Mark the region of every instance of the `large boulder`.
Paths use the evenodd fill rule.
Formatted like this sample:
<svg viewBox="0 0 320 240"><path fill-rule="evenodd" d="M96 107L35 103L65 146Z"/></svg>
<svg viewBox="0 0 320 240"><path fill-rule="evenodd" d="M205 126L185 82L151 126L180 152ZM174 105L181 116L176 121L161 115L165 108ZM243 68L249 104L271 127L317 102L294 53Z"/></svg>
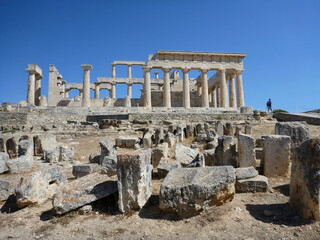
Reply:
<svg viewBox="0 0 320 240"><path fill-rule="evenodd" d="M309 139L309 129L307 124L305 123L307 122L277 122L275 126L275 134L278 135L286 135L291 137L292 143L294 146L298 146L303 142L308 139Z"/></svg>
<svg viewBox="0 0 320 240"><path fill-rule="evenodd" d="M188 165L195 159L199 152L199 149L192 149L181 144L177 144L175 148L175 159L180 162L182 166L186 166Z"/></svg>
<svg viewBox="0 0 320 240"><path fill-rule="evenodd" d="M124 136L120 136L115 139L115 143L116 147L123 148L136 148L136 145L140 143L140 139L138 137Z"/></svg>
<svg viewBox="0 0 320 240"><path fill-rule="evenodd" d="M9 161L9 155L7 153L1 152L0 153L0 174L5 172L9 170L7 166L7 161Z"/></svg>
<svg viewBox="0 0 320 240"><path fill-rule="evenodd" d="M313 219L320 220L320 153L320 138L316 138L307 140L298 147L296 156L292 162L291 176L290 189L290 205L297 210L302 217L306 219Z"/></svg>
<svg viewBox="0 0 320 240"><path fill-rule="evenodd" d="M4 180L5 179L0 179L0 202L3 201L7 200L10 195L13 194L13 188L11 182Z"/></svg>
<svg viewBox="0 0 320 240"><path fill-rule="evenodd" d="M58 214L62 214L78 208L95 201L108 196L117 192L117 183L116 178L109 178L106 174L92 173L69 183L60 188L59 192L54 196L53 203L53 207L54 211Z"/></svg>
<svg viewBox="0 0 320 240"><path fill-rule="evenodd" d="M230 166L236 167L237 156L236 149L236 144L233 137L231 136L223 136L218 138L218 145L215 150L214 161L213 165L216 166L221 166L232 165Z"/></svg>
<svg viewBox="0 0 320 240"><path fill-rule="evenodd" d="M233 167L229 166L222 166L220 167L188 168L180 168L171 170L168 174L161 186L160 193L160 209L163 211L176 213L181 217L189 217L197 214L207 207L214 205L221 205L232 200L235 193L235 173Z"/></svg>
<svg viewBox="0 0 320 240"><path fill-rule="evenodd" d="M181 168L181 163L173 159L166 157L162 157L160 161L158 166L157 167L158 173L158 177L161 178L165 178L170 171L177 168Z"/></svg>
<svg viewBox="0 0 320 240"><path fill-rule="evenodd" d="M270 135L265 138L264 147L264 154L263 167L265 176L287 176L289 171L289 166L291 147L291 140L289 136L279 135Z"/></svg>
<svg viewBox="0 0 320 240"><path fill-rule="evenodd" d="M249 135L241 134L239 134L238 137L238 147L239 163L239 167L247 167L251 166L255 167L256 163L255 158L255 142L254 138Z"/></svg>
<svg viewBox="0 0 320 240"><path fill-rule="evenodd" d="M65 173L61 171L60 167L56 166L51 168L46 169L36 172L34 172L25 177L22 177L15 191L18 207L24 207L31 204L36 203L40 204L53 197L55 193L59 190L59 187L65 184L67 180Z"/></svg>
<svg viewBox="0 0 320 240"><path fill-rule="evenodd" d="M141 209L145 204L148 200L152 193L152 170L153 168L151 164L151 149L140 149L133 152L124 154L119 154L117 157L118 160L117 165L118 187L119 192L119 196L118 207L121 212L126 212L132 209Z"/></svg>
<svg viewBox="0 0 320 240"><path fill-rule="evenodd" d="M44 152L45 149L55 149L58 145L57 141L56 140L56 136L53 134L43 134L41 135L36 135L33 137L34 145L34 155L37 156L42 156Z"/></svg>

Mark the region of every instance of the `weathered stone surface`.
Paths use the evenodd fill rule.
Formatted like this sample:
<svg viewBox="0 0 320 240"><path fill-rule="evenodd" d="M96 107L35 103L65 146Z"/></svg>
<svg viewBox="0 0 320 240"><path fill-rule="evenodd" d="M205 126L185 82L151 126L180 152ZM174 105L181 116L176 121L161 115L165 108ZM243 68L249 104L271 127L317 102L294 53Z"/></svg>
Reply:
<svg viewBox="0 0 320 240"><path fill-rule="evenodd" d="M117 158L118 158L117 169L118 182L119 196L118 207L121 212L126 212L132 209L139 209L143 207L148 200L152 193L152 170L153 168L151 164L151 149L140 149L133 152L124 154L119 154Z"/></svg>
<svg viewBox="0 0 320 240"><path fill-rule="evenodd" d="M116 156L117 154L113 144L112 139L111 137L106 137L108 138L105 138L99 141L99 142L101 149L101 158L104 158L106 156Z"/></svg>
<svg viewBox="0 0 320 240"><path fill-rule="evenodd" d="M105 156L102 160L100 160L101 169L102 171L100 172L107 174L108 176L112 176L117 174L117 158L116 156L114 157Z"/></svg>
<svg viewBox="0 0 320 240"><path fill-rule="evenodd" d="M13 188L11 182L7 181L3 179L0 179L0 202L2 201L6 201L11 194L13 194Z"/></svg>
<svg viewBox="0 0 320 240"><path fill-rule="evenodd" d="M205 160L205 166L215 166L215 149L208 149L210 150L206 150L203 152Z"/></svg>
<svg viewBox="0 0 320 240"><path fill-rule="evenodd" d="M252 178L258 175L258 172L254 167L250 166L252 167L237 168L235 169L236 175L237 180L247 179Z"/></svg>
<svg viewBox="0 0 320 240"><path fill-rule="evenodd" d="M59 192L54 196L53 204L53 208L57 214L62 214L78 208L85 205L117 192L117 182L115 177L111 178L104 174L92 173L69 183L60 188Z"/></svg>
<svg viewBox="0 0 320 240"><path fill-rule="evenodd" d="M219 120L216 124L216 131L219 136L223 136L225 131L225 125L220 121Z"/></svg>
<svg viewBox="0 0 320 240"><path fill-rule="evenodd" d="M6 145L7 153L9 154L10 158L13 158L17 156L18 154L18 148L19 140L19 136L15 135L17 136L14 136L10 138L6 141Z"/></svg>
<svg viewBox="0 0 320 240"><path fill-rule="evenodd" d="M120 136L115 139L116 147L123 148L135 148L135 145L139 143L140 141L141 140L137 137L125 136Z"/></svg>
<svg viewBox="0 0 320 240"><path fill-rule="evenodd" d="M218 145L215 151L214 162L213 166L223 166L230 165L234 167L236 167L236 160L237 156L236 149L236 144L233 137L231 136L223 136L218 138Z"/></svg>
<svg viewBox="0 0 320 240"><path fill-rule="evenodd" d="M242 128L241 126L240 126L236 126L235 131L235 136L237 136L240 132L241 134Z"/></svg>
<svg viewBox="0 0 320 240"><path fill-rule="evenodd" d="M264 147L264 176L287 176L289 169L290 154L291 144L291 140L289 136L279 135L270 135L265 138Z"/></svg>
<svg viewBox="0 0 320 240"><path fill-rule="evenodd" d="M209 150L210 149L216 149L216 148L218 145L218 139L216 139L216 140L208 142L205 147L205 149Z"/></svg>
<svg viewBox="0 0 320 240"><path fill-rule="evenodd" d="M90 154L89 158L89 162L92 163L98 163L99 165L100 161L100 152L96 152L98 153L94 153Z"/></svg>
<svg viewBox="0 0 320 240"><path fill-rule="evenodd" d="M205 132L205 128L203 123L200 123L196 125L195 128L195 135L201 134L201 133Z"/></svg>
<svg viewBox="0 0 320 240"><path fill-rule="evenodd" d="M26 156L28 155L23 155L23 156L7 161L7 166L9 170L10 173L20 173L25 172L30 171L33 165L33 158L31 157Z"/></svg>
<svg viewBox="0 0 320 240"><path fill-rule="evenodd" d="M235 136L234 135L233 125L232 122L226 122L225 129L225 135L231 136Z"/></svg>
<svg viewBox="0 0 320 240"><path fill-rule="evenodd" d="M181 144L177 144L175 148L175 159L180 162L182 166L186 166L188 165L195 159L199 152L199 149L192 149Z"/></svg>
<svg viewBox="0 0 320 240"><path fill-rule="evenodd" d="M214 205L221 205L233 199L235 191L234 182L235 184L235 173L233 167L229 166L224 166L220 167L189 168L183 168L171 170L168 174L161 186L160 193L160 210L167 212L172 212L176 213L181 217L189 217L197 214L207 207Z"/></svg>
<svg viewBox="0 0 320 240"><path fill-rule="evenodd" d="M53 134L44 134L42 135L36 135L33 137L34 145L34 155L37 156L42 156L44 152L45 149L55 149L58 145L57 141L56 140L56 136Z"/></svg>
<svg viewBox="0 0 320 240"><path fill-rule="evenodd" d="M15 191L18 207L24 207L31 204L36 203L40 204L53 197L54 194L58 192L59 187L63 185L67 182L65 173L61 171L60 167L56 166L51 168L46 169L36 172L34 172L25 177L22 177Z"/></svg>
<svg viewBox="0 0 320 240"><path fill-rule="evenodd" d="M236 192L239 193L245 193L252 192L250 193L259 192L266 192L268 188L268 178L264 176L260 175L259 175L252 178L239 180L236 181L236 186L235 184Z"/></svg>
<svg viewBox="0 0 320 240"><path fill-rule="evenodd" d="M53 149L45 149L44 152L44 158L48 163L49 161L52 165L52 163L56 163L59 162L60 153L59 149L60 150L58 146L57 148Z"/></svg>
<svg viewBox="0 0 320 240"><path fill-rule="evenodd" d="M151 148L152 146L152 142L153 144L152 139L153 133L148 131L148 132L144 134L142 141L142 147L145 148Z"/></svg>
<svg viewBox="0 0 320 240"><path fill-rule="evenodd" d="M159 127L161 128L157 128L155 132L155 144L157 145L163 143L164 139L165 136L163 127Z"/></svg>
<svg viewBox="0 0 320 240"><path fill-rule="evenodd" d="M168 132L165 136L164 142L167 142L169 146L169 147L173 147L175 145L176 141L175 136L172 134L174 133Z"/></svg>
<svg viewBox="0 0 320 240"><path fill-rule="evenodd" d="M186 130L185 135L186 133L186 138L189 138L195 135L194 134L195 129L194 125L190 124L189 124L187 125L186 126Z"/></svg>
<svg viewBox="0 0 320 240"><path fill-rule="evenodd" d="M18 149L18 155L19 157L25 155L27 157L32 157L33 155L33 141L29 140L22 140L19 142Z"/></svg>
<svg viewBox="0 0 320 240"><path fill-rule="evenodd" d="M238 149L239 163L239 167L245 167L254 166L254 168L256 164L255 159L255 142L254 138L248 135L243 134L239 134L238 137Z"/></svg>
<svg viewBox="0 0 320 240"><path fill-rule="evenodd" d="M290 188L290 205L298 211L301 216L305 219L313 219L320 220L320 194L319 196L320 188L320 138L315 138L304 141L297 149L296 157L292 161L291 177Z"/></svg>
<svg viewBox="0 0 320 240"><path fill-rule="evenodd" d="M7 161L9 161L9 155L7 153L1 152L0 153L0 173L3 173L9 170L7 166Z"/></svg>
<svg viewBox="0 0 320 240"><path fill-rule="evenodd" d="M60 146L59 149L60 147L60 152L59 161L68 161L72 159L74 155L74 147L70 148L66 146Z"/></svg>
<svg viewBox="0 0 320 240"><path fill-rule="evenodd" d="M77 165L73 166L72 173L75 178L80 178L84 176L88 175L95 172L99 172L101 169L99 165L95 163L91 163L89 164L85 164ZM109 174L108 176L110 176Z"/></svg>
<svg viewBox="0 0 320 240"><path fill-rule="evenodd" d="M203 153L199 153L192 162L188 165L187 166L188 168L195 167L205 167L205 159Z"/></svg>
<svg viewBox="0 0 320 240"><path fill-rule="evenodd" d="M309 129L306 123L307 122L277 122L275 126L275 134L278 135L286 135L291 137L292 143L293 145L298 146L303 142L308 139L309 139Z"/></svg>
<svg viewBox="0 0 320 240"><path fill-rule="evenodd" d="M5 152L6 148L5 150L5 142L3 138L1 136L0 138L0 152Z"/></svg>
<svg viewBox="0 0 320 240"><path fill-rule="evenodd" d="M161 158L161 159L157 168L158 170L158 177L161 178L165 178L167 176L168 172L172 170L177 168L181 168L181 163L173 159L166 157Z"/></svg>
<svg viewBox="0 0 320 240"><path fill-rule="evenodd" d="M246 125L245 128L245 134L250 135L252 134L252 126L248 125Z"/></svg>
<svg viewBox="0 0 320 240"><path fill-rule="evenodd" d="M154 168L156 168L157 167L159 163L161 158L169 156L168 155L168 143L162 143L164 144L159 144L156 148L152 149L151 160L151 162Z"/></svg>

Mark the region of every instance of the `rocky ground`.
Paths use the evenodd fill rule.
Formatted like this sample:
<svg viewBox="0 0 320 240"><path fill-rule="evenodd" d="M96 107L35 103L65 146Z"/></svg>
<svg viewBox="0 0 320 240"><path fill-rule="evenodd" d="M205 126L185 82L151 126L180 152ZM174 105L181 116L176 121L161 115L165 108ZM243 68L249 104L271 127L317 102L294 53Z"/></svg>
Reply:
<svg viewBox="0 0 320 240"><path fill-rule="evenodd" d="M158 206L158 198L161 181L157 179L153 180L153 194L148 203L140 212L132 211L122 215L117 209L116 197L112 196L95 203L92 211L81 215L79 211L72 211L63 216L53 216L50 210L52 206L50 200L42 205L33 205L17 211L13 204L0 202L0 239L105 239L243 239L320 239L320 222L310 222L302 220L288 205L290 178L270 178L269 183L269 190L265 193L252 193L236 194L233 201L222 206L209 208L197 216L186 219L179 219L175 216L162 213ZM74 160L80 162L87 162L90 154L99 151L100 147L98 143L102 136L94 137L69 138L65 136L58 140L76 148ZM274 130L274 122L253 125L253 135L256 139L262 135L272 134ZM0 176L15 183L19 181L21 174L7 174ZM311 137L320 136L320 126L313 126L309 125ZM72 164L66 164L62 166L67 173L68 177L72 180ZM48 165L38 160L33 172Z"/></svg>

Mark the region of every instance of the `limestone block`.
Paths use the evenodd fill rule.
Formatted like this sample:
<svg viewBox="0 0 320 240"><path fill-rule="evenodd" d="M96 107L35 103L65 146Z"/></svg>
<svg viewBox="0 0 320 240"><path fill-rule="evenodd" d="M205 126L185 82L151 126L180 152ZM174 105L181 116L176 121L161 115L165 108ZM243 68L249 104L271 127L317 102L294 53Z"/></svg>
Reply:
<svg viewBox="0 0 320 240"><path fill-rule="evenodd" d="M152 132L148 132L143 136L142 143L142 147L145 148L151 148L152 146L152 138L153 134Z"/></svg>
<svg viewBox="0 0 320 240"><path fill-rule="evenodd" d="M215 150L214 162L214 166L223 166L230 165L234 167L236 167L237 154L236 151L236 144L233 137L231 136L223 136L218 138L218 145L216 149Z"/></svg>
<svg viewBox="0 0 320 240"><path fill-rule="evenodd" d="M215 148L213 149L206 150L202 153L204 154L205 162L205 166L215 166Z"/></svg>
<svg viewBox="0 0 320 240"><path fill-rule="evenodd" d="M175 159L180 162L182 166L186 166L188 165L195 159L199 152L199 149L192 149L181 144L177 144L175 148Z"/></svg>
<svg viewBox="0 0 320 240"><path fill-rule="evenodd" d="M247 179L252 178L258 175L258 172L254 167L250 166L252 167L237 168L235 169L236 177L237 180Z"/></svg>
<svg viewBox="0 0 320 240"><path fill-rule="evenodd" d="M21 155L23 156L7 161L7 166L9 170L10 173L17 173L28 172L26 171L32 170L31 169L33 165L33 159L31 155L31 157L26 155Z"/></svg>
<svg viewBox="0 0 320 240"><path fill-rule="evenodd" d="M245 128L245 134L250 135L252 134L252 126L248 125L246 125Z"/></svg>
<svg viewBox="0 0 320 240"><path fill-rule="evenodd" d="M278 135L286 135L291 137L292 143L294 146L298 146L309 138L309 129L307 124L305 123L307 122L277 122L275 126L275 134Z"/></svg>
<svg viewBox="0 0 320 240"><path fill-rule="evenodd" d="M186 138L190 138L190 137L194 136L194 134L195 128L193 124L190 124L186 125L186 130L185 135L186 133Z"/></svg>
<svg viewBox="0 0 320 240"><path fill-rule="evenodd" d="M205 167L205 161L204 154L202 153L198 153L198 154L195 158L187 167L187 168L194 167Z"/></svg>
<svg viewBox="0 0 320 240"><path fill-rule="evenodd" d="M164 142L167 142L170 148L174 146L176 142L176 140L173 134L174 133L168 132L165 136Z"/></svg>
<svg viewBox="0 0 320 240"><path fill-rule="evenodd" d="M242 128L241 126L240 126L236 126L235 131L235 136L237 136L240 132L241 134Z"/></svg>
<svg viewBox="0 0 320 240"><path fill-rule="evenodd" d="M2 201L6 201L11 194L13 194L13 188L11 182L7 181L3 179L0 179L0 202Z"/></svg>
<svg viewBox="0 0 320 240"><path fill-rule="evenodd" d="M75 180L67 184L60 188L59 192L54 196L53 203L53 207L54 211L58 214L62 214L78 208L85 205L100 199L108 196L117 192L117 183L116 178L111 178L104 174L93 173L80 178Z"/></svg>
<svg viewBox="0 0 320 240"><path fill-rule="evenodd" d="M240 107L240 113L247 114L252 114L253 112L253 107L251 106L242 106L244 107Z"/></svg>
<svg viewBox="0 0 320 240"><path fill-rule="evenodd" d="M203 123L200 123L196 125L195 128L195 135L201 134L201 133L205 132L205 128Z"/></svg>
<svg viewBox="0 0 320 240"><path fill-rule="evenodd" d="M132 209L139 209L143 207L148 200L152 193L152 175L151 154L151 149L140 149L133 152L125 154L119 154L118 157L117 169L118 183L119 196L118 207L121 212L126 212Z"/></svg>
<svg viewBox="0 0 320 240"><path fill-rule="evenodd" d="M15 191L18 207L21 208L29 205L34 203L41 204L47 200L53 197L58 191L60 186L64 185L67 181L65 173L61 171L60 167L56 166L56 167L47 168L37 172L34 172L25 177L22 177Z"/></svg>
<svg viewBox="0 0 320 240"><path fill-rule="evenodd" d="M102 159L106 156L116 156L117 154L113 144L112 139L111 137L107 137L99 141L99 142L101 149L101 159Z"/></svg>
<svg viewBox="0 0 320 240"><path fill-rule="evenodd" d="M168 143L165 143L158 145L156 148L152 149L151 162L154 168L157 168L158 165L161 159L161 158L169 156L168 155Z"/></svg>
<svg viewBox="0 0 320 240"><path fill-rule="evenodd" d="M185 136L184 129L185 129L185 125L181 124L179 124L178 126L177 124L176 130L176 134L175 134L177 141L178 142L182 142L184 140Z"/></svg>
<svg viewBox="0 0 320 240"><path fill-rule="evenodd" d="M56 136L53 134L45 134L41 135L36 135L33 137L34 147L34 155L37 156L42 156L44 152L42 152L46 149L55 149L58 145L57 141L56 140Z"/></svg>
<svg viewBox="0 0 320 240"><path fill-rule="evenodd" d="M232 122L226 122L225 129L225 135L231 136L235 136L234 135L233 125Z"/></svg>
<svg viewBox="0 0 320 240"><path fill-rule="evenodd" d="M97 153L93 153L89 155L89 162L92 163L98 163L99 165L100 161L100 152L95 152Z"/></svg>
<svg viewBox="0 0 320 240"><path fill-rule="evenodd" d="M73 176L76 178L80 178L84 176L88 175L95 172L99 172L101 169L99 165L95 163L91 163L89 164L85 164L77 165L73 166L72 171ZM110 176L109 174L108 176Z"/></svg>
<svg viewBox="0 0 320 240"><path fill-rule="evenodd" d="M189 217L198 214L208 206L217 205L221 205L232 200L234 198L235 190L234 183L235 185L235 173L233 167L229 166L224 166L220 167L189 168L180 168L171 170L168 174L161 186L160 191L160 209L163 211L176 213L181 217Z"/></svg>
<svg viewBox="0 0 320 240"><path fill-rule="evenodd" d="M60 154L59 161L68 161L72 159L74 155L74 148L72 147L73 148L69 148L66 146L60 146Z"/></svg>
<svg viewBox="0 0 320 240"><path fill-rule="evenodd" d="M255 158L255 142L254 138L248 135L243 134L239 134L238 137L238 149L239 163L239 167L247 167L251 166L255 167L256 163Z"/></svg>
<svg viewBox="0 0 320 240"><path fill-rule="evenodd" d="M5 143L4 138L1 138L0 136L0 152L5 152L6 151L5 147Z"/></svg>
<svg viewBox="0 0 320 240"><path fill-rule="evenodd" d="M18 155L18 151L19 137L20 136L16 135L12 137L7 140L6 143L7 153L8 153L10 158L13 158L17 156Z"/></svg>
<svg viewBox="0 0 320 240"><path fill-rule="evenodd" d="M260 175L259 175L252 178L239 180L236 181L236 186L235 184L236 192L239 193L247 193L262 192L266 192L268 188L268 178L264 176Z"/></svg>
<svg viewBox="0 0 320 240"><path fill-rule="evenodd" d="M170 171L177 168L181 168L181 163L173 159L166 157L161 158L161 159L157 168L158 170L158 177L161 178L165 178Z"/></svg>
<svg viewBox="0 0 320 240"><path fill-rule="evenodd" d="M124 136L120 136L115 139L115 143L116 147L123 148L135 148L135 145L140 143L140 139L137 137Z"/></svg>
<svg viewBox="0 0 320 240"><path fill-rule="evenodd" d="M59 162L60 154L59 147L58 147L54 149L45 149L44 152L44 158L46 161L51 163L51 164Z"/></svg>
<svg viewBox="0 0 320 240"><path fill-rule="evenodd" d="M292 161L291 175L290 190L290 205L298 211L301 216L305 219L313 219L320 220L320 197L319 193L320 189L320 138L315 138L313 139L309 139L304 142L297 148L297 152L296 156Z"/></svg>
<svg viewBox="0 0 320 240"><path fill-rule="evenodd" d="M219 136L223 136L225 131L225 126L221 121L217 121L216 126L216 131Z"/></svg>
<svg viewBox="0 0 320 240"><path fill-rule="evenodd" d="M22 140L19 142L18 149L18 155L19 157L24 155L28 157L32 157L33 155L33 141L29 140Z"/></svg>
<svg viewBox="0 0 320 240"><path fill-rule="evenodd" d="M115 156L106 156L102 159L100 159L100 163L99 163L101 167L101 172L107 174L108 176L112 176L117 174L117 157Z"/></svg>
<svg viewBox="0 0 320 240"><path fill-rule="evenodd" d="M216 149L216 148L218 145L218 138L213 141L208 142L205 147L205 149L208 149L206 150L211 149Z"/></svg>
<svg viewBox="0 0 320 240"><path fill-rule="evenodd" d="M290 154L291 144L291 140L289 136L279 135L270 135L266 137L264 144L264 176L287 176L289 169Z"/></svg>
<svg viewBox="0 0 320 240"><path fill-rule="evenodd" d="M159 127L161 128L157 128L155 132L155 144L157 145L163 143L164 139L164 131L163 127Z"/></svg>
<svg viewBox="0 0 320 240"><path fill-rule="evenodd" d="M7 161L9 161L9 155L7 153L1 152L0 153L0 174L5 172L9 170L7 166Z"/></svg>

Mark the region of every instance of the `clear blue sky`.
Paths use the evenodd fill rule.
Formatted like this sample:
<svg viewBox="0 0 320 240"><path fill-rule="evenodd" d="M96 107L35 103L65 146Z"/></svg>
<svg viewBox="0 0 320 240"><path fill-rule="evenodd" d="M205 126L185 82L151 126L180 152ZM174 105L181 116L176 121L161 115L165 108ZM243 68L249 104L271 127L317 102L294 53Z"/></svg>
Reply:
<svg viewBox="0 0 320 240"><path fill-rule="evenodd" d="M115 60L133 60L146 61L149 54L154 53L158 50L176 50L247 53L244 63L243 83L246 105L263 110L268 97L272 99L274 107L296 112L296 105L299 111L320 108L320 22L319 18L320 1L267 0L201 1L175 0L148 1L66 0L44 0L32 1L0 0L0 102L17 102L26 98L28 74L25 70L28 63L37 64L43 69L42 94L47 95L49 64L54 64L67 82L82 82L83 71L80 64L92 64L91 83L98 77L111 77L111 62ZM121 85L117 90L117 97L125 97L127 88ZM124 77L128 74L124 66L117 68L117 76ZM141 68L135 66L132 70L133 77L142 77ZM133 90L133 97L139 96L138 85ZM198 72L192 71L189 77L196 77ZM108 93L101 92L102 98Z"/></svg>

